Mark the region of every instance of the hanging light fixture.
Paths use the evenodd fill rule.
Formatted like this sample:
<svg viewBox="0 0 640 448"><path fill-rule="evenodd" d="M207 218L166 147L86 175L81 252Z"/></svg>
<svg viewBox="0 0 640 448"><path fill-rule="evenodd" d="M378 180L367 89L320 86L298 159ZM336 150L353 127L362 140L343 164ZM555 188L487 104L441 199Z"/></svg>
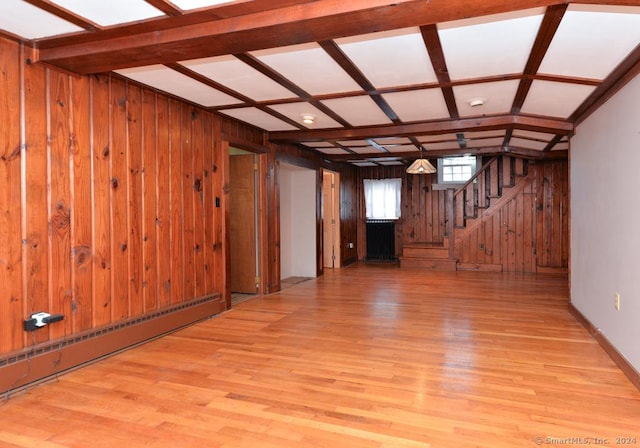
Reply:
<svg viewBox="0 0 640 448"><path fill-rule="evenodd" d="M423 148L421 144L419 149L420 153L420 157L416 160L407 168L406 172L409 174L431 174L437 172L436 168L426 159L422 157Z"/></svg>

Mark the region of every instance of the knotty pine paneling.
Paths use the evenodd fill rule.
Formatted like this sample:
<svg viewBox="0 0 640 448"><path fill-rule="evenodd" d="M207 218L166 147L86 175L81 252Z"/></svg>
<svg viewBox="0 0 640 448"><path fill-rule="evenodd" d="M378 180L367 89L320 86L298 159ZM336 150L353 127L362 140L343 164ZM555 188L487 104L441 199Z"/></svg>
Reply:
<svg viewBox="0 0 640 448"><path fill-rule="evenodd" d="M483 220L484 222L469 232L460 232L463 236L456 244L456 256L460 263L475 265L501 265L504 271L515 272L536 272L539 267L563 270L568 268L568 247L569 243L568 230L568 165L566 160L530 163L528 169L535 172L531 179L516 196L498 210L489 210L490 216Z"/></svg>
<svg viewBox="0 0 640 448"><path fill-rule="evenodd" d="M568 231L568 165L566 160L529 162L528 169L535 171L534 179L514 198L498 211L492 210L485 222L471 231L456 231L456 236L463 235L460 241L456 241L455 255L461 263L473 265L501 265L504 271L517 272L536 272L539 267L566 269L568 265L569 244ZM442 242L446 236L447 213L446 190L433 190L433 183L437 182L437 175L407 175L402 167L373 167L360 169L356 187L358 216L357 220L358 258L364 259L366 243L363 179L402 178L402 216L396 225L396 255L401 256L403 244L411 242Z"/></svg>
<svg viewBox="0 0 640 448"><path fill-rule="evenodd" d="M24 253L28 251L28 246L23 246L21 238L15 236L22 234L21 223L21 196L21 157L20 116L21 104L20 91L22 78L21 67L17 60L22 57L21 50L13 43L0 38L0 89L2 99L0 103L0 114L3 128L0 134L0 286L0 349L0 353L9 352L21 348L24 342L24 335L12 329L21 326L24 302L23 277Z"/></svg>
<svg viewBox="0 0 640 448"><path fill-rule="evenodd" d="M0 111L3 121L0 146L0 357L23 351L36 344L67 337L224 290L224 278L216 271L224 268L223 239L223 208L215 207L215 197L224 195L221 118L113 75L75 76L36 64L27 64L20 44L0 38ZM23 332L22 320L37 311L65 314L64 320L32 333ZM236 132L243 134L243 124L235 124ZM255 139L255 129L245 133Z"/></svg>

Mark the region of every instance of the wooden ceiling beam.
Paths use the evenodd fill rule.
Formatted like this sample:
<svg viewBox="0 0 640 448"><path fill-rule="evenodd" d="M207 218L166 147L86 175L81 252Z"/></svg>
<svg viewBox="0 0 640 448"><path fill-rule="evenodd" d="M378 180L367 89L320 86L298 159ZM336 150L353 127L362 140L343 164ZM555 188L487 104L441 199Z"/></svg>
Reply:
<svg viewBox="0 0 640 448"><path fill-rule="evenodd" d="M546 152L536 150L520 148L497 146L489 147L457 149L427 150L423 152L423 156L428 159L432 159L453 156L458 156L464 154L480 156L489 156L505 154L509 154L533 160L564 159L568 159L568 150L561 150ZM335 162L348 162L356 160L361 161L374 161L381 158L396 158L400 160L413 160L419 157L419 151L405 152L362 154L357 157L350 154L331 155L323 154L325 158Z"/></svg>
<svg viewBox="0 0 640 448"><path fill-rule="evenodd" d="M501 115L499 116L483 117L454 120L447 120L408 124L365 127L361 127L350 129L332 129L301 131L282 131L269 133L269 140L276 142L288 142L292 143L330 140L351 140L375 138L405 136L434 135L459 132L503 129L507 127L518 129L557 134L568 135L574 132L574 124L566 120L519 115L515 116L509 115Z"/></svg>
<svg viewBox="0 0 640 448"><path fill-rule="evenodd" d="M548 7L543 19L534 43L533 48L524 70L525 77L520 82L512 107L512 113L516 114L520 112L532 85L532 78L526 76L531 76L536 75L541 64L555 34L560 24L568 6L567 4L561 4L559 5L553 5Z"/></svg>
<svg viewBox="0 0 640 448"><path fill-rule="evenodd" d="M297 4L276 9L270 9L237 16L170 28L164 28L169 18L155 22L158 29L153 29L153 23L149 22L148 31L133 34L127 26L119 27L119 33L109 37L97 32L89 41L67 40L58 45L43 41L38 55L41 61L81 74L97 73L135 66L158 64L233 53L242 53L262 49L309 42L329 40L340 37L413 26L428 25L463 18L566 3L561 0L488 0L470 3L465 0L396 0L392 3L388 0L318 0L314 2L304 2L304 8ZM262 4L270 0L255 0L249 3Z"/></svg>
<svg viewBox="0 0 640 448"><path fill-rule="evenodd" d="M439 83L442 85L441 90L451 118L456 119L460 118L453 89L450 85L451 81L445 59L444 53L436 25L432 24L420 28L421 33L431 61L434 70Z"/></svg>
<svg viewBox="0 0 640 448"><path fill-rule="evenodd" d="M594 91L569 118L577 125L583 121L596 110L601 106L617 92L640 73L640 43L635 48Z"/></svg>
<svg viewBox="0 0 640 448"><path fill-rule="evenodd" d="M344 53L334 41L322 41L318 43L346 73L363 89L390 120L395 123L400 123L399 117L384 98L377 92L375 87L351 60Z"/></svg>

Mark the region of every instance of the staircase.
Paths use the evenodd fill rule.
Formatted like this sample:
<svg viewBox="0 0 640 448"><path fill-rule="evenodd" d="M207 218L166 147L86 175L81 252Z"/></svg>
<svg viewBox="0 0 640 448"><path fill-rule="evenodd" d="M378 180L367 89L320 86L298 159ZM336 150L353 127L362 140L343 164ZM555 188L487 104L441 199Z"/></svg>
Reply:
<svg viewBox="0 0 640 448"><path fill-rule="evenodd" d="M420 242L408 243L403 246L403 252L400 258L400 267L405 268L436 270L455 271L457 260L450 258L449 240L446 237L443 242Z"/></svg>
<svg viewBox="0 0 640 448"><path fill-rule="evenodd" d="M460 265L456 256L456 248L467 235L510 201L533 179L533 174L528 173L528 160L509 156L494 156L483 165L470 180L457 189L449 189L446 196L447 222L447 238L442 242L413 242L404 244L400 264L403 268L452 271L464 269L491 270L501 270L501 265L479 266L468 266Z"/></svg>

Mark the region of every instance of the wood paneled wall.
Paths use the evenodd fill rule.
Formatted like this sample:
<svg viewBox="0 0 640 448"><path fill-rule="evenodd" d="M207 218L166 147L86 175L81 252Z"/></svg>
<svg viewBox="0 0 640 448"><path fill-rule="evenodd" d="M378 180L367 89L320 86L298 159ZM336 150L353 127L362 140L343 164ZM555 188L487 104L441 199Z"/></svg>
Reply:
<svg viewBox="0 0 640 448"><path fill-rule="evenodd" d="M472 231L456 230L456 258L467 267L474 265L489 265L500 266L504 271L517 272L535 272L542 269L555 270L564 270L568 268L569 251L568 220L568 164L566 160L540 161L529 164L529 170L533 171L532 180L526 185L520 186L521 190L513 199L497 211L492 211L489 219ZM433 184L437 182L437 175L407 175L402 167L373 167L359 169L357 182L358 208L358 259L365 259L366 241L363 179L402 178L402 216L396 226L396 255L401 256L403 244L414 242L443 242L446 235L447 215L446 190L433 190Z"/></svg>
<svg viewBox="0 0 640 448"><path fill-rule="evenodd" d="M225 207L215 208L215 196L224 199L223 158L220 147L221 120L211 113L113 76L79 77L25 62L21 46L0 38L0 114L2 121L0 148L0 354L7 354L38 343L69 336L224 290L223 220ZM65 320L29 334L22 330L22 320L37 311L64 314Z"/></svg>
<svg viewBox="0 0 640 448"><path fill-rule="evenodd" d="M462 238L456 242L456 255L460 263L471 265L501 265L504 271L515 272L536 272L540 270L558 271L567 269L569 256L568 211L568 164L566 160L529 163L528 169L532 174L531 179L521 186L517 194L506 204L491 213L481 224L469 232L462 231Z"/></svg>

